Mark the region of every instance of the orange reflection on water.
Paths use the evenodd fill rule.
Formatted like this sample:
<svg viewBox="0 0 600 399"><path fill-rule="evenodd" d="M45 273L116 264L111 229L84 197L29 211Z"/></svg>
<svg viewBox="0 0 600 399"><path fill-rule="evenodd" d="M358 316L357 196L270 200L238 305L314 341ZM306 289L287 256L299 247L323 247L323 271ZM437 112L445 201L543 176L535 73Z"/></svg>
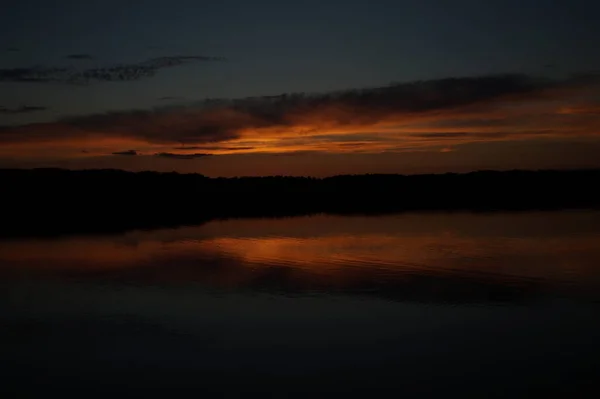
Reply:
<svg viewBox="0 0 600 399"><path fill-rule="evenodd" d="M442 234L413 237L381 235L353 236L330 236L314 238L272 237L263 237L255 239L239 238L217 238L197 243L204 252L213 252L239 259L256 267L271 265L306 270L320 274L345 274L351 271L375 274L415 273L438 274L455 274L477 276L494 276L508 278L556 280L567 280L593 277L600 282L600 251L596 249L600 241L598 237L549 239L466 238L442 232Z"/></svg>
<svg viewBox="0 0 600 399"><path fill-rule="evenodd" d="M551 281L563 283L600 284L600 214L592 212L566 213L494 214L476 215L467 213L445 214L410 214L379 217L354 217L318 216L281 219L215 221L202 226L144 232L134 232L112 237L71 237L48 240L16 240L0 242L0 271L4 275L67 272L93 276L97 273L136 273L136 277L169 280L202 281L220 286L243 286L274 272L284 273L286 281L334 281L338 285L354 285L366 281L393 281L416 275L510 281Z"/></svg>
<svg viewBox="0 0 600 399"><path fill-rule="evenodd" d="M75 270L84 271L127 268L141 265L158 256L164 251L159 241L150 240L130 242L109 237L68 237L59 239L43 240L25 240L0 242L0 269L19 268L51 271L52 270Z"/></svg>

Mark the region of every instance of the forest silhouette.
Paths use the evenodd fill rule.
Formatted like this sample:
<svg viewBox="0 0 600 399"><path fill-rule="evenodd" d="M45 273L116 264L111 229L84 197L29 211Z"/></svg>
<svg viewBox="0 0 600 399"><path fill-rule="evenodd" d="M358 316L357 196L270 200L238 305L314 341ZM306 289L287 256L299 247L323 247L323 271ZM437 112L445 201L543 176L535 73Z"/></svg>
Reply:
<svg viewBox="0 0 600 399"><path fill-rule="evenodd" d="M144 229L198 224L215 219L250 217L280 217L321 213L338 214L378 214L411 211L505 211L598 208L600 204L600 192L594 186L600 179L600 169L583 170L497 171L482 171L460 174L451 173L441 174L403 175L389 174L345 175L322 178L277 176L263 177L212 178L197 174L148 172L131 172L109 169L93 170L37 169L1 169L0 176L3 186L4 217L0 229L0 236L7 237L119 232L134 229Z"/></svg>

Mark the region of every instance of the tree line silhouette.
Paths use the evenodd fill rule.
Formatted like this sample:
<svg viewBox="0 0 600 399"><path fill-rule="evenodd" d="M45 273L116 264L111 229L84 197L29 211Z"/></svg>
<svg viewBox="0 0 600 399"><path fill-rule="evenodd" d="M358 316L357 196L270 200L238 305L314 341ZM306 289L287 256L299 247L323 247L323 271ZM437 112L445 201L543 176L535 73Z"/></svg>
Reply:
<svg viewBox="0 0 600 399"><path fill-rule="evenodd" d="M95 233L195 224L218 218L294 216L320 213L343 214L375 214L422 210L448 211L463 210L477 211L600 208L600 193L594 185L600 180L600 170L482 171L460 174L455 173L411 175L379 174L345 175L323 178L277 176L259 177L211 178L198 174L147 172L128 172L120 170L0 169L0 176L3 186L4 217L0 229L0 236L47 235L70 233Z"/></svg>

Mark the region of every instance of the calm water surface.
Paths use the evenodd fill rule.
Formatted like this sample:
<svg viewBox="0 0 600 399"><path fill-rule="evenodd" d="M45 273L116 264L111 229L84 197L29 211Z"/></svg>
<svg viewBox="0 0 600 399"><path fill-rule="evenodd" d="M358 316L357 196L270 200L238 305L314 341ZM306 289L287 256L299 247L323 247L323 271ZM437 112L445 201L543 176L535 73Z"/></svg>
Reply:
<svg viewBox="0 0 600 399"><path fill-rule="evenodd" d="M600 367L600 212L560 212L473 214L469 213L422 213L369 217L314 216L284 219L254 219L211 222L201 226L155 231L141 231L113 236L90 236L0 241L0 370L3 380L0 391L21 397L57 391L87 396L91 394L134 395L208 393L215 397L254 393L276 397L315 394L346 397L372 395L511 397L559 394L575 397L596 397Z"/></svg>

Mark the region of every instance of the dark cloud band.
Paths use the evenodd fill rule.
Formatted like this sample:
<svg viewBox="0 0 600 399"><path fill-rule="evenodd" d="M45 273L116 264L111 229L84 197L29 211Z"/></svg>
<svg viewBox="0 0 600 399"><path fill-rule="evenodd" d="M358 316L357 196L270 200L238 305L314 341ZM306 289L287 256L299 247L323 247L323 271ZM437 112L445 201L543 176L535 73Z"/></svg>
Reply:
<svg viewBox="0 0 600 399"><path fill-rule="evenodd" d="M15 108L8 108L0 106L0 114L8 115L15 114L21 114L35 112L43 111L48 109L47 107L37 106L23 106Z"/></svg>
<svg viewBox="0 0 600 399"><path fill-rule="evenodd" d="M135 150L125 150L127 151L123 151L113 152L112 155L125 156L134 156L138 155L137 151Z"/></svg>
<svg viewBox="0 0 600 399"><path fill-rule="evenodd" d="M83 84L95 81L132 81L154 76L160 69L172 67L195 62L212 62L225 60L225 58L204 56L167 56L150 59L139 63L129 64L122 64L105 67L98 67L81 70L71 67L56 67L36 66L32 67L0 69L0 82L33 82L42 83L53 82L75 84ZM90 54L70 54L67 58L76 60L93 59Z"/></svg>
<svg viewBox="0 0 600 399"><path fill-rule="evenodd" d="M215 100L211 99L186 106L124 111L65 118L53 123L8 127L0 130L0 142L21 141L35 141L51 134L53 138L75 138L90 133L106 137L129 138L153 144L177 145L179 150L220 151L235 151L236 144L225 143L267 128L273 137L294 128L296 133L295 139L306 141L309 136L312 143L335 141L343 143L346 139L338 134L328 134L333 130L359 127L363 130L382 122L400 123L420 115L437 115L429 128L435 124L441 114L456 114L469 109L477 115L476 125L481 123L484 110L491 109L500 101L510 100L514 102L561 97L566 92L598 83L598 75L579 76L560 80L541 79L521 74L504 74L477 77L462 77L392 84L386 86L316 94L288 93L276 96ZM467 138L471 136L449 129L445 130L414 130L423 139ZM363 137L353 136L347 140L367 142L385 141L365 132ZM153 61L152 66L182 62L184 58L177 57L169 61ZM256 142L245 140L239 147L262 147L259 137ZM496 128L499 136L505 134L500 123ZM146 73L152 73L152 67L146 65ZM298 127L307 129L305 134ZM107 80L113 74L109 70ZM531 131L542 129L535 127Z"/></svg>
<svg viewBox="0 0 600 399"><path fill-rule="evenodd" d="M166 158L177 159L186 160L202 158L213 155L212 154L204 153L202 153L184 154L174 153L163 152L155 154L155 156Z"/></svg>

